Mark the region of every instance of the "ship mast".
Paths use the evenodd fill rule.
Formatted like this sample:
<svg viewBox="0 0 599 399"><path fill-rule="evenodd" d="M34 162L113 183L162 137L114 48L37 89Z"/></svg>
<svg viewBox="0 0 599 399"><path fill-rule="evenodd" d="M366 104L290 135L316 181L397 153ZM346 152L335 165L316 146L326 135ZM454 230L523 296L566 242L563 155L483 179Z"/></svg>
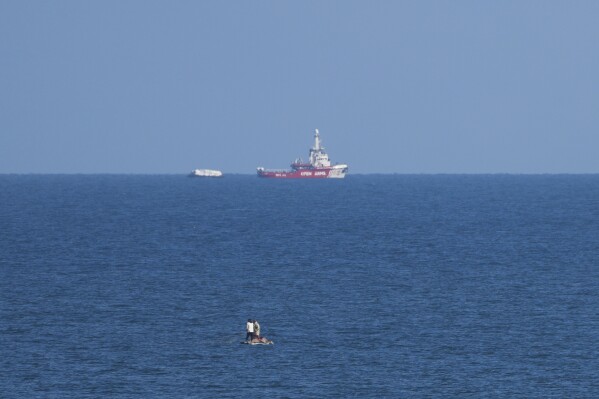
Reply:
<svg viewBox="0 0 599 399"><path fill-rule="evenodd" d="M315 134L314 136L315 140L315 144L313 149L316 151L320 151L321 149L320 141L319 130L317 129L315 129Z"/></svg>

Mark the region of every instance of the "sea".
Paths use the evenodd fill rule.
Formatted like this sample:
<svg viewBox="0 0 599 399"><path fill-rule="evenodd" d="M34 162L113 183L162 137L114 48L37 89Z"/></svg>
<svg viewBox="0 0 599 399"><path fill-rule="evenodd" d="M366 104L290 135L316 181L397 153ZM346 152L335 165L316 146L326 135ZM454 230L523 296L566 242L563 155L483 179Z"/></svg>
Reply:
<svg viewBox="0 0 599 399"><path fill-rule="evenodd" d="M599 398L599 175L349 175L343 180L281 180L231 174L219 179L190 178L180 175L0 175L0 398ZM258 319L262 335L274 341L274 345L244 345L246 319Z"/></svg>

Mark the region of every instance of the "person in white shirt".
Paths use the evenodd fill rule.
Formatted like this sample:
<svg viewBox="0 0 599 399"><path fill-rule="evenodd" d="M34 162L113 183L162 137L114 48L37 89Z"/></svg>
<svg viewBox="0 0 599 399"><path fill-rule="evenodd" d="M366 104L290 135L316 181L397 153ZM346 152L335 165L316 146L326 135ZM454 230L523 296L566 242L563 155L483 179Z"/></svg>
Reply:
<svg viewBox="0 0 599 399"><path fill-rule="evenodd" d="M250 341L253 339L254 335L254 325L252 319L248 319L247 323L246 324L246 341Z"/></svg>

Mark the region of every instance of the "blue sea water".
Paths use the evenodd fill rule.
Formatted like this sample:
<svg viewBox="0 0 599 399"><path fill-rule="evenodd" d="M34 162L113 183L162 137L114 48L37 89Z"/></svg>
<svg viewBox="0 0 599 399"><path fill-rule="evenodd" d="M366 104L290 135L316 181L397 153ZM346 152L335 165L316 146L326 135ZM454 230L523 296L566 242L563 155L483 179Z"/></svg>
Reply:
<svg viewBox="0 0 599 399"><path fill-rule="evenodd" d="M514 176L510 175L350 175L344 180L303 181L259 179L253 176L228 176L222 179L195 179L178 176L94 175L1 175L0 180L0 398L233 398L242 397L279 398L353 397L358 398L498 398L599 398L599 175ZM275 341L274 346L241 346L247 318L259 319L263 335Z"/></svg>

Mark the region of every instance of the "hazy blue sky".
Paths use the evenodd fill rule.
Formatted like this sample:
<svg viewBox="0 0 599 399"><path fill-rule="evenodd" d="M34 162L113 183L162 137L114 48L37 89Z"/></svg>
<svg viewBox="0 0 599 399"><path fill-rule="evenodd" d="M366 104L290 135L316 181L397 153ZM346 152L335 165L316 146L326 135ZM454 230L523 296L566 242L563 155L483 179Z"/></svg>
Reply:
<svg viewBox="0 0 599 399"><path fill-rule="evenodd" d="M195 167L218 168L225 172L254 173L256 166L285 167L297 156L306 157L315 127L319 129L332 161L348 163L353 173L552 173L599 172L599 1L201 1L1 1L0 6L0 173L186 173Z"/></svg>

